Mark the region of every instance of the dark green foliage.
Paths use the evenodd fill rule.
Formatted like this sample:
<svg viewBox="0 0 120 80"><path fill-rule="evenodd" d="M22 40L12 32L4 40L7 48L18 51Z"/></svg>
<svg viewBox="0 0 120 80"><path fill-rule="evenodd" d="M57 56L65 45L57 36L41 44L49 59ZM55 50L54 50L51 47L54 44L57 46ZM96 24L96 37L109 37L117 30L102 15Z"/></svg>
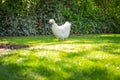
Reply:
<svg viewBox="0 0 120 80"><path fill-rule="evenodd" d="M50 18L54 18L58 24L64 24L65 21L70 21L72 24L72 29L71 34L80 34L107 33L120 33L120 4L119 6L120 2L119 0L68 0L70 1L64 0L1 0L0 3L0 36L17 36L26 35L24 36L31 35L49 35L51 34L51 30L50 26L48 22Z"/></svg>

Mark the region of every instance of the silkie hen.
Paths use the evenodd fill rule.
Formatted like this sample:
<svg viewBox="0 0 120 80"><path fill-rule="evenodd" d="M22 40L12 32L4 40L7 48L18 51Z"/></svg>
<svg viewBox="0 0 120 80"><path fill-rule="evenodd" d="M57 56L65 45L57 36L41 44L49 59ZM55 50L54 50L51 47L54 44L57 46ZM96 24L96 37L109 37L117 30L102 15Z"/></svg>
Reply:
<svg viewBox="0 0 120 80"><path fill-rule="evenodd" d="M56 38L64 40L65 38L69 37L70 32L71 28L71 23L67 21L68 22L64 22L66 23L64 24L60 26L59 26L56 24L54 19L50 19L49 22L52 26L52 31Z"/></svg>

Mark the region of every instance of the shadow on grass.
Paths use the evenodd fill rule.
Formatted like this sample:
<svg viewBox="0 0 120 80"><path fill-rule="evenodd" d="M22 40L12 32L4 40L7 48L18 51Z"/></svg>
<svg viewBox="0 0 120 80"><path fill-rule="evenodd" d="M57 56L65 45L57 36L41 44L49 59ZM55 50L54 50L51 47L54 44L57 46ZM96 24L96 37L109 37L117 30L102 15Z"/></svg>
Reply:
<svg viewBox="0 0 120 80"><path fill-rule="evenodd" d="M33 66L21 66L14 64L4 64L0 63L0 79L3 80L36 80L40 79L40 80L44 79L49 80L57 80L55 79L60 80L97 80L95 79L100 80L120 80L120 76L119 75L115 75L115 73L112 73L112 71L102 67L98 66L92 66L92 67L88 65L89 66L85 65L87 66L83 68L83 67L78 69L72 65L71 64L72 68L69 68L65 66L61 66L64 68L61 69L61 73L62 72L66 73L70 75L69 77L65 77L64 74L59 73L59 71L57 70L53 70L46 66L42 65L38 65L37 67ZM60 63L63 64L65 63Z"/></svg>
<svg viewBox="0 0 120 80"><path fill-rule="evenodd" d="M62 43L66 43L66 41L75 41L73 40L77 41L72 43L74 44L75 43L86 43L84 44L91 43L89 44L96 43L101 43L105 42L110 43L120 43L120 36L118 35L114 35L110 34L112 35L88 35L74 36L69 36L71 37L63 41L60 41L55 38L56 37L50 36L35 36L21 37L8 37L0 38L0 41L3 42L11 43L18 44L31 44L46 43L51 43L52 44L53 42L60 43L58 42Z"/></svg>
<svg viewBox="0 0 120 80"><path fill-rule="evenodd" d="M116 74L112 72L112 71L105 68L102 68L98 66L93 66L91 67L88 65L89 66L85 65L87 66L81 69L75 70L74 70L71 77L70 77L66 80L119 80L120 78L120 76L118 75L114 75ZM71 69L69 70L68 71L66 67L67 72L71 72Z"/></svg>
<svg viewBox="0 0 120 80"><path fill-rule="evenodd" d="M112 36L108 35L104 36L96 35L89 35L87 36L79 36L71 37L70 40L76 40L78 41L72 43L75 44L73 43L82 44L97 44L95 43L99 44L106 43L111 43L116 44L120 43L120 36L110 35Z"/></svg>
<svg viewBox="0 0 120 80"><path fill-rule="evenodd" d="M3 80L24 80L25 76L23 75L22 75L21 71L27 69L27 67L25 66L19 66L15 64L4 64L0 63L0 79ZM27 80L31 80L33 78L30 77L28 78L27 79Z"/></svg>
<svg viewBox="0 0 120 80"><path fill-rule="evenodd" d="M79 51L77 52L70 52L69 55L68 53L66 57L69 58L79 57L83 57L89 54L89 52L87 51Z"/></svg>
<svg viewBox="0 0 120 80"><path fill-rule="evenodd" d="M55 79L59 80L64 79L62 76L65 76L58 73L58 72L47 67L43 65L38 65L37 67L35 66L20 66L16 64L4 64L0 63L0 79L3 80L44 80L42 79L49 80L57 80Z"/></svg>
<svg viewBox="0 0 120 80"><path fill-rule="evenodd" d="M2 43L7 42L5 43L19 44L32 44L45 43L43 42L47 43L52 42L56 39L52 36L24 36L26 37L22 36L20 37L0 37L0 42L4 42Z"/></svg>
<svg viewBox="0 0 120 80"><path fill-rule="evenodd" d="M72 76L68 76L70 77L63 79L66 80L119 80L120 78L119 74L115 75L117 74L115 73L110 69L103 66L97 64L96 66L96 64L92 65L87 64L83 66L81 66L83 65L79 66L73 63L69 63L62 61L58 62L57 63L57 64L61 64L62 70L63 71L71 75ZM68 66L69 64L69 68Z"/></svg>
<svg viewBox="0 0 120 80"><path fill-rule="evenodd" d="M99 45L98 47L94 48L94 50L99 51L101 51L107 53L116 55L120 55L120 45L117 45L117 43L115 44L111 44Z"/></svg>
<svg viewBox="0 0 120 80"><path fill-rule="evenodd" d="M8 49L12 50L17 49L28 48L29 46L28 45L24 45L12 44L0 44L0 49Z"/></svg>

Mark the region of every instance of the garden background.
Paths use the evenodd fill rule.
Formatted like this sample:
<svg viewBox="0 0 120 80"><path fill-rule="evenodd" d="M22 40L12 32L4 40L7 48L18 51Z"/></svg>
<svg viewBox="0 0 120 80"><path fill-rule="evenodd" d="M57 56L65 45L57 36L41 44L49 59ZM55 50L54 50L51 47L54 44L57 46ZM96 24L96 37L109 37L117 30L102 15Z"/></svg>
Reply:
<svg viewBox="0 0 120 80"><path fill-rule="evenodd" d="M120 0L0 0L0 36L20 36L39 35L52 35L51 28L48 22L50 18L54 18L59 25L62 24L64 24L65 21L70 21L72 24L71 34L78 34L76 35L83 34L91 34L110 33L120 33Z"/></svg>

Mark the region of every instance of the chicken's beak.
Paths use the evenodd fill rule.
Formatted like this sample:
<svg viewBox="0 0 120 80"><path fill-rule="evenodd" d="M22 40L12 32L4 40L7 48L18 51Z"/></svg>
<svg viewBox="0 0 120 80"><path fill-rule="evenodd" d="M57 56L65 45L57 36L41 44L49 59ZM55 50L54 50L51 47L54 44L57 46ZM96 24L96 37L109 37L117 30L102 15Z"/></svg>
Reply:
<svg viewBox="0 0 120 80"><path fill-rule="evenodd" d="M49 21L49 24L51 24L53 23Z"/></svg>

